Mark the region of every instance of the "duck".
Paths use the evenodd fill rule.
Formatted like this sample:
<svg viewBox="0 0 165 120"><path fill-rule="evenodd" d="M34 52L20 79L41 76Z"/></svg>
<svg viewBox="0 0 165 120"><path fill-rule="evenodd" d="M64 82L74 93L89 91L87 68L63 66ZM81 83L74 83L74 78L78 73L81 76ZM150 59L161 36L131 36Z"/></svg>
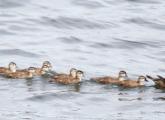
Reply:
<svg viewBox="0 0 165 120"><path fill-rule="evenodd" d="M121 81L129 79L128 78L126 71L123 71L123 70L119 72L118 77L114 77L110 76L100 77L92 78L89 80L93 80L98 83L105 84L119 84Z"/></svg>
<svg viewBox="0 0 165 120"><path fill-rule="evenodd" d="M29 67L28 70L22 71L18 71L6 74L5 76L9 78L16 79L24 79L33 78L33 74L35 73L35 68L33 67Z"/></svg>
<svg viewBox="0 0 165 120"><path fill-rule="evenodd" d="M48 61L44 61L42 66L46 66L44 65L48 66L49 70L53 69L52 68L52 66L50 62Z"/></svg>
<svg viewBox="0 0 165 120"><path fill-rule="evenodd" d="M150 79L155 83L155 87L160 88L165 88L165 78L159 75L157 75L157 78L153 78L152 76L146 75L146 77Z"/></svg>
<svg viewBox="0 0 165 120"><path fill-rule="evenodd" d="M34 67L35 70L34 75L35 76L40 76L44 75L49 72L50 68L49 66L45 65L44 65L40 68L36 68Z"/></svg>
<svg viewBox="0 0 165 120"><path fill-rule="evenodd" d="M51 70L52 66L50 62L48 61L44 61L41 68L33 67L35 70L36 71L32 74L35 76L41 76L47 73ZM17 72L24 72L29 70L27 69L23 69L21 70L17 70Z"/></svg>
<svg viewBox="0 0 165 120"><path fill-rule="evenodd" d="M77 70L76 72L76 76L75 77L68 75L60 75L53 78L50 82L56 82L62 84L73 84L80 83L82 80L83 75L84 77L84 72L80 70Z"/></svg>
<svg viewBox="0 0 165 120"><path fill-rule="evenodd" d="M71 68L69 72L69 74L63 73L56 73L53 77L53 78L64 77L70 77L75 78L76 76L77 69L75 68Z"/></svg>
<svg viewBox="0 0 165 120"><path fill-rule="evenodd" d="M148 83L148 81L145 76L139 76L137 80L129 80L131 79L127 80L124 80L119 83L119 85L123 87L128 88L140 87L145 86L144 82L147 81Z"/></svg>
<svg viewBox="0 0 165 120"><path fill-rule="evenodd" d="M0 74L4 74L12 72L16 72L17 65L15 64L17 63L11 62L8 64L8 67L0 67Z"/></svg>

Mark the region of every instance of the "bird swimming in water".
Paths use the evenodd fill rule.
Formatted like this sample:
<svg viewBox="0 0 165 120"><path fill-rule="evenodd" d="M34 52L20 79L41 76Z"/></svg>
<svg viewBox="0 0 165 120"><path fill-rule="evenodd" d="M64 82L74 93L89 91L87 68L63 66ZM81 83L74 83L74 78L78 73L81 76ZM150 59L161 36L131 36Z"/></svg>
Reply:
<svg viewBox="0 0 165 120"><path fill-rule="evenodd" d="M107 76L103 77L99 77L91 78L91 80L93 80L97 82L97 83L106 84L119 84L121 81L129 79L128 78L127 73L124 71L120 71L118 75L118 77Z"/></svg>
<svg viewBox="0 0 165 120"><path fill-rule="evenodd" d="M78 83L82 81L82 78L84 74L82 71L78 70L76 72L76 76L68 75L60 75L53 78L52 79L50 82L55 82L63 84L73 84Z"/></svg>
<svg viewBox="0 0 165 120"><path fill-rule="evenodd" d="M17 65L15 64L17 63L11 62L10 62L8 66L9 67L0 67L0 74L6 74L12 72L16 72Z"/></svg>
<svg viewBox="0 0 165 120"><path fill-rule="evenodd" d="M145 79L147 78L143 76L138 76L140 77L136 80L129 80L131 79L127 80L124 80L119 83L120 86L127 88L140 87L145 86L144 82L149 80Z"/></svg>

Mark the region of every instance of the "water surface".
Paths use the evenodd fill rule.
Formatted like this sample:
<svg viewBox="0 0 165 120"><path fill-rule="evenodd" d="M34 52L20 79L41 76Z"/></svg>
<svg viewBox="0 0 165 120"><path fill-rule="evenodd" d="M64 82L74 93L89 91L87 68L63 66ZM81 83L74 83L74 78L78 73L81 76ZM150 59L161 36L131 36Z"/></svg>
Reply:
<svg viewBox="0 0 165 120"><path fill-rule="evenodd" d="M156 119L163 120L165 115L164 104L164 90L157 89L152 87L153 83L149 81L148 87L133 89L121 89L116 86L106 85L100 85L89 81L89 78L94 76L115 75L121 70L126 70L131 77L136 79L138 75L152 74L153 76L157 74L164 75L165 68L164 64L165 60L165 44L164 40L165 36L165 14L164 9L165 5L165 1L161 0L72 0L0 0L0 46L1 66L6 66L11 61L16 62L20 68L26 68L29 66L41 66L43 60L49 60L53 65L55 71L62 72L68 72L71 67L75 67L84 71L86 77L83 83L79 85L71 85L67 86L49 83L47 79L38 77L31 80L13 80L0 77L0 119L7 120L70 120L147 120Z"/></svg>

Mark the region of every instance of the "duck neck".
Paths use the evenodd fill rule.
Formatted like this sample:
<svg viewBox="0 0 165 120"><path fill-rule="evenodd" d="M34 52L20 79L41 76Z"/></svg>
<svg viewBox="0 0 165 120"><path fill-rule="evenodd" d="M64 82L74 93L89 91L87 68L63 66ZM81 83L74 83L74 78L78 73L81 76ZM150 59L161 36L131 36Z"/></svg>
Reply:
<svg viewBox="0 0 165 120"><path fill-rule="evenodd" d="M14 70L11 70L11 72L16 72L16 69L12 69Z"/></svg>
<svg viewBox="0 0 165 120"><path fill-rule="evenodd" d="M29 72L29 76L30 78L33 77L33 73Z"/></svg>
<svg viewBox="0 0 165 120"><path fill-rule="evenodd" d="M139 84L143 86L144 84L144 82L143 81L139 81Z"/></svg>
<svg viewBox="0 0 165 120"><path fill-rule="evenodd" d="M119 80L120 81L126 80L126 77L120 77L118 78Z"/></svg>
<svg viewBox="0 0 165 120"><path fill-rule="evenodd" d="M16 72L16 69L12 68L10 68L8 69L12 72Z"/></svg>
<svg viewBox="0 0 165 120"><path fill-rule="evenodd" d="M73 74L70 74L71 77L75 78L79 78L75 76L77 75Z"/></svg>
<svg viewBox="0 0 165 120"><path fill-rule="evenodd" d="M78 81L82 81L82 78L77 76L76 78Z"/></svg>

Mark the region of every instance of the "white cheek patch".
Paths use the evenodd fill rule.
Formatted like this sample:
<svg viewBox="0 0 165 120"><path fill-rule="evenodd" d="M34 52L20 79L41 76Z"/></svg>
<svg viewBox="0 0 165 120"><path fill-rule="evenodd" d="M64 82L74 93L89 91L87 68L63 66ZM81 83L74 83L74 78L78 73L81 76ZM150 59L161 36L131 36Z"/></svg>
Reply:
<svg viewBox="0 0 165 120"><path fill-rule="evenodd" d="M12 72L16 72L16 69L12 69Z"/></svg>
<svg viewBox="0 0 165 120"><path fill-rule="evenodd" d="M16 72L16 68L15 67L11 67L10 69L12 72Z"/></svg>
<svg viewBox="0 0 165 120"><path fill-rule="evenodd" d="M144 85L144 82L142 81L141 80L140 85Z"/></svg>
<svg viewBox="0 0 165 120"><path fill-rule="evenodd" d="M145 80L143 79L140 80L140 85L144 85Z"/></svg>
<svg viewBox="0 0 165 120"><path fill-rule="evenodd" d="M49 71L49 69L48 68L44 68L43 71Z"/></svg>
<svg viewBox="0 0 165 120"><path fill-rule="evenodd" d="M83 76L84 75L78 75L78 79L81 81Z"/></svg>
<svg viewBox="0 0 165 120"><path fill-rule="evenodd" d="M76 77L76 73L72 73L72 77Z"/></svg>
<svg viewBox="0 0 165 120"><path fill-rule="evenodd" d="M122 77L126 77L127 75L123 73L119 75Z"/></svg>
<svg viewBox="0 0 165 120"><path fill-rule="evenodd" d="M127 77L121 77L120 76L119 81L127 80Z"/></svg>

